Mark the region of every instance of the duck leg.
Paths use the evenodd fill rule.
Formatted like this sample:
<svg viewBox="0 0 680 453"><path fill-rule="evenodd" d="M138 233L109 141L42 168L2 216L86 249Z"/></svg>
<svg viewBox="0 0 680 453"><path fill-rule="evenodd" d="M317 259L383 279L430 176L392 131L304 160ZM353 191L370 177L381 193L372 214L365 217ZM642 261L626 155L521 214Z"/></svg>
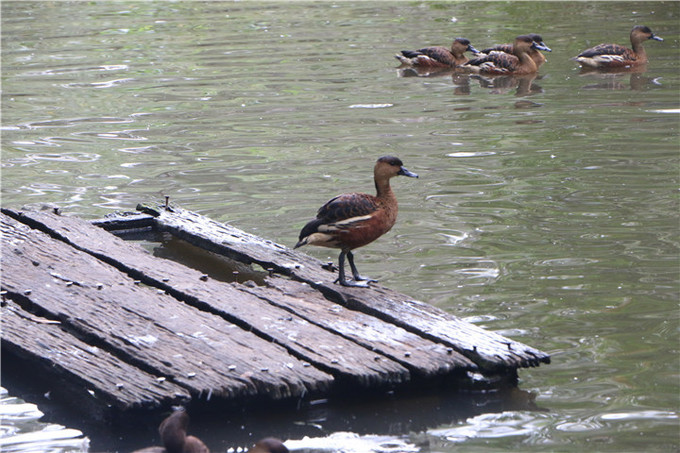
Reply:
<svg viewBox="0 0 680 453"><path fill-rule="evenodd" d="M347 251L347 258L349 262L352 272L354 280L358 282L358 281L369 282L376 282L379 281L371 278L361 276L358 271L354 263L354 257L351 251Z"/></svg>
<svg viewBox="0 0 680 453"><path fill-rule="evenodd" d="M350 251L342 251L339 256L338 265L338 278L335 282L340 284L341 286L354 287L368 287L368 279L364 279L359 275L353 262L353 257ZM347 256L351 267L354 278L354 282L346 280L345 273L345 256Z"/></svg>

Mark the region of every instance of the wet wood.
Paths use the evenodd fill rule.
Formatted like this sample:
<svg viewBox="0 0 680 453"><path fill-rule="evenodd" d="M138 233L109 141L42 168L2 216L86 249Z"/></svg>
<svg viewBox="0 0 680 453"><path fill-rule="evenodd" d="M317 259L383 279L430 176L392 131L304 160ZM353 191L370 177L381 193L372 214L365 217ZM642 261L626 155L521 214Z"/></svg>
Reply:
<svg viewBox="0 0 680 453"><path fill-rule="evenodd" d="M25 300L24 306L52 319L60 321L63 327L77 336L106 349L127 362L159 377L164 377L188 390L194 398L208 399L214 396L226 399L266 396L273 400L327 392L333 380L331 376L291 356L284 348L262 339L219 317L181 304L163 291L135 283L134 279L92 256L3 215L1 219L4 246L2 287L13 300ZM119 381L126 382L126 376L118 376Z"/></svg>
<svg viewBox="0 0 680 453"><path fill-rule="evenodd" d="M61 322L29 314L6 296L1 310L2 340L4 350L22 358L39 364L43 372L57 377L58 381L73 382L81 391L83 398L91 397L86 391L96 389L96 397L104 404L114 405L122 410L131 409L151 409L174 404L180 404L191 399L188 391L160 376L147 373L115 356L106 350L80 340L74 336L65 334Z"/></svg>
<svg viewBox="0 0 680 453"><path fill-rule="evenodd" d="M46 344L60 350L81 350L96 349L107 355L100 366L111 373L106 378L79 368L77 357L65 362L60 372L96 388L96 394L120 408L163 406L182 398L197 400L246 400L254 398L286 399L358 389L390 388L406 385L467 379L469 371L514 376L518 367L550 363L548 354L473 325L450 314L379 285L368 289L340 287L334 283L336 275L322 267L324 263L297 251L179 208L152 210L91 222L46 211L19 211L3 208L1 219L3 237L2 288L12 302L10 315L2 318L14 335L3 341L3 348L47 363L51 356ZM152 255L141 247L103 231L101 227L112 230L138 229L168 232L199 247L246 264L257 264L270 272L255 283L221 282L185 265ZM27 329L36 341L22 350L17 334ZM115 386L129 390L117 400ZM137 391L151 383L149 392ZM48 322L28 321L33 316Z"/></svg>
<svg viewBox="0 0 680 453"><path fill-rule="evenodd" d="M308 255L247 233L226 224L222 224L189 211L174 207L170 210L160 209L154 220L160 230L167 231L199 246L247 263L256 263L263 267L306 283L322 293L327 298L345 307L358 310L399 326L416 334L444 344L467 357L483 369L491 371L507 368L531 367L550 362L549 355L539 350L476 326L440 309L379 285L373 285L371 290L343 287L335 284L336 274L326 270L324 263Z"/></svg>

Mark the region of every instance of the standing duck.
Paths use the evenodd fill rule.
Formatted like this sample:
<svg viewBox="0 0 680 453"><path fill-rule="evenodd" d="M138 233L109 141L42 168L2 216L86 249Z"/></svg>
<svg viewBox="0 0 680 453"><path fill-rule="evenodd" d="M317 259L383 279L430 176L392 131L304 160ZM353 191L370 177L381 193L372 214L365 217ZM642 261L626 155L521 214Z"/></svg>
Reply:
<svg viewBox="0 0 680 453"><path fill-rule="evenodd" d="M470 44L469 39L461 38L456 38L453 42L450 49L440 46L427 47L414 51L402 50L400 55L398 54L394 56L404 65L419 67L456 67L465 63L469 60L464 54L467 50L476 54L479 52Z"/></svg>
<svg viewBox="0 0 680 453"><path fill-rule="evenodd" d="M397 199L390 185L390 179L399 175L418 178L418 175L407 170L400 159L392 156L385 156L378 159L374 168L374 181L377 192L376 196L363 193L349 193L336 196L323 205L318 211L316 218L307 223L301 230L296 248L308 244L341 249L338 262L339 276L336 282L344 286L368 286L368 282L377 281L360 276L354 263L352 250L367 245L389 231L395 223L398 211ZM354 282L346 281L344 267L345 256L349 262Z"/></svg>
<svg viewBox="0 0 680 453"><path fill-rule="evenodd" d="M473 59L460 67L475 73L494 75L521 75L534 73L538 71L538 66L529 53L532 49L542 49L529 35L522 35L515 38L513 45L513 50L512 54L501 52L492 52L487 55L481 56Z"/></svg>
<svg viewBox="0 0 680 453"><path fill-rule="evenodd" d="M189 417L184 408L173 412L172 414L162 421L159 427L159 434L164 447L150 447L135 451L134 453L209 453L208 447L199 439L193 436L186 436L189 421Z"/></svg>
<svg viewBox="0 0 680 453"><path fill-rule="evenodd" d="M635 25L630 34L630 40L632 45L632 49L616 44L600 44L581 52L578 56L573 58L580 63L582 67L597 68L622 68L648 63L647 55L642 43L649 39L663 41L662 37L656 36L647 26Z"/></svg>
<svg viewBox="0 0 680 453"><path fill-rule="evenodd" d="M539 50L550 52L552 51L543 41L543 39L540 35L533 33L527 35L536 43L536 47L532 47L529 51L529 54L536 64L539 67L548 60L546 58ZM479 52L483 54L488 54L492 52L502 52L510 54L513 54L513 44L498 44L483 50Z"/></svg>

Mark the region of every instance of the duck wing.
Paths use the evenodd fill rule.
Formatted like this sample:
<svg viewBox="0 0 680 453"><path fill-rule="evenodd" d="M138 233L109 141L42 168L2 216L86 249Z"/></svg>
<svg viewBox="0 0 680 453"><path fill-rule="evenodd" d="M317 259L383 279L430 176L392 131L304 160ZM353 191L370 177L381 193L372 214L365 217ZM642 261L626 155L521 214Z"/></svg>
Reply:
<svg viewBox="0 0 680 453"><path fill-rule="evenodd" d="M624 46L616 44L601 44L594 47L588 49L579 54L578 57L592 58L601 56L606 55L619 56L627 58L634 55L632 50Z"/></svg>
<svg viewBox="0 0 680 453"><path fill-rule="evenodd" d="M360 221L373 213L379 209L379 205L374 196L361 193L352 193L339 195L330 200L319 209L316 218L326 224L333 224L341 222L346 222L351 223L354 221Z"/></svg>
<svg viewBox="0 0 680 453"><path fill-rule="evenodd" d="M422 64L426 64L424 60L428 59L433 61L435 63L439 63L447 65L451 65L455 64L453 56L450 50L444 47L438 46L432 46L419 49L415 51L401 51L403 56L411 59L418 58L417 63Z"/></svg>
<svg viewBox="0 0 680 453"><path fill-rule="evenodd" d="M462 67L477 67L480 73L481 72L492 74L501 74L510 73L516 69L519 65L519 59L514 55L497 51L493 51L486 55L471 59Z"/></svg>
<svg viewBox="0 0 680 453"><path fill-rule="evenodd" d="M512 54L513 52L513 45L511 44L498 44L491 47L481 50L481 53L485 54L489 54L494 51L498 52L502 52Z"/></svg>

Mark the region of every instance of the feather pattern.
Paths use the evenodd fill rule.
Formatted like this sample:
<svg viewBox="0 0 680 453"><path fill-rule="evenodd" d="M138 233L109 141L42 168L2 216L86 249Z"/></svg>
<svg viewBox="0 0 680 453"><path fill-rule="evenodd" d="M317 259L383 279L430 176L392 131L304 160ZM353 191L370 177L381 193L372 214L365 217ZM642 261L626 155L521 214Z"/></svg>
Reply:
<svg viewBox="0 0 680 453"><path fill-rule="evenodd" d="M465 63L469 60L464 54L467 50L477 54L479 52L471 45L469 40L464 38L455 38L450 49L442 46L437 46L425 47L414 51L406 50L401 51L401 55L395 56L399 61L408 66L431 67L454 67Z"/></svg>
<svg viewBox="0 0 680 453"><path fill-rule="evenodd" d="M316 218L308 222L301 230L296 248L308 244L341 249L339 260L339 273L338 282L345 286L365 286L356 282L364 283L371 280L360 276L354 264L352 250L370 243L390 230L396 221L398 209L397 201L389 183L390 178L400 175L412 177L418 176L404 168L400 159L390 156L384 156L378 160L374 168L374 180L377 192L375 196L363 193L346 193L335 197L327 202L318 210ZM344 265L345 257L349 262L355 283L348 283L345 278Z"/></svg>
<svg viewBox="0 0 680 453"><path fill-rule="evenodd" d="M537 72L538 67L529 54L530 49L535 49L537 46L533 39L527 35L517 36L513 45L513 53L511 54L497 51L493 51L488 54L474 58L462 66L462 68L476 73L495 75L528 74Z"/></svg>
<svg viewBox="0 0 680 453"><path fill-rule="evenodd" d="M618 68L629 67L642 64L646 64L648 60L646 52L642 43L649 39L663 41L662 37L656 36L648 27L637 25L631 30L630 39L632 45L632 49L616 44L599 44L582 52L573 59L579 62L583 67L598 68Z"/></svg>

